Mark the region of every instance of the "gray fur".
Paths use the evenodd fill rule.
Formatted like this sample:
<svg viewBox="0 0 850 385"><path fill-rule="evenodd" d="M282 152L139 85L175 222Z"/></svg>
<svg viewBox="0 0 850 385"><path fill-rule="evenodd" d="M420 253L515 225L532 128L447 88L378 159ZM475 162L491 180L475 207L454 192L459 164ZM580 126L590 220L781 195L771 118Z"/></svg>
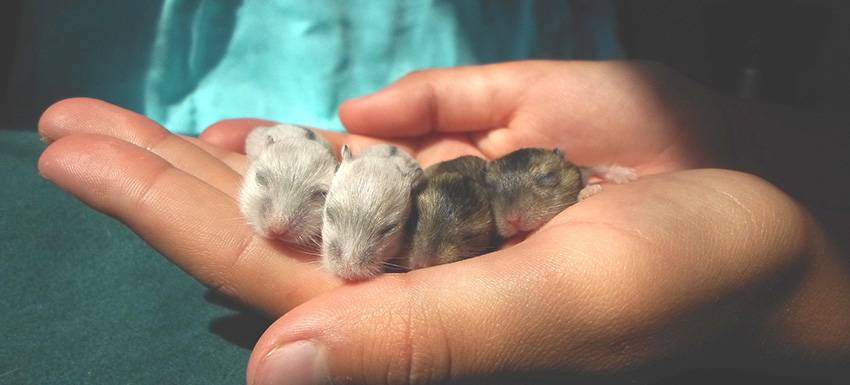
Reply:
<svg viewBox="0 0 850 385"><path fill-rule="evenodd" d="M245 175L239 197L240 208L250 226L259 234L268 238L276 238L295 245L317 247L322 225L322 212L326 195L338 163L327 142L319 136L302 127L287 125L279 125L272 127L258 127L246 138L246 149L253 156Z"/></svg>
<svg viewBox="0 0 850 385"><path fill-rule="evenodd" d="M411 218L409 250L406 261L406 266L413 269L453 262L487 253L495 250L500 242L495 225L491 208L491 197L484 180L486 161L475 156L465 156L430 166L425 172L426 182L421 192L414 199L414 209Z"/></svg>
<svg viewBox="0 0 850 385"><path fill-rule="evenodd" d="M505 238L512 236L518 232L537 229L567 207L577 202L578 195L583 186L582 177L578 167L566 160L560 150L550 150L539 148L525 148L513 152L492 162L487 169L486 182L493 190L493 210L496 226L500 235ZM518 221L517 225L511 224L508 218L514 218Z"/></svg>
<svg viewBox="0 0 850 385"><path fill-rule="evenodd" d="M255 160L264 149L273 144L282 141L287 141L303 139L317 142L326 147L328 151L332 151L332 147L323 139L317 135L311 130L305 127L291 124L279 124L272 126L260 126L253 129L246 138L245 145L245 153L250 161Z"/></svg>
<svg viewBox="0 0 850 385"><path fill-rule="evenodd" d="M325 268L342 278L352 280L371 278L383 272L386 263L399 255L403 243L405 230L411 208L411 195L423 179L422 170L413 158L393 146L381 144L370 147L354 158L347 149L343 148L343 159L332 181L328 193L323 216L322 241L322 263Z"/></svg>

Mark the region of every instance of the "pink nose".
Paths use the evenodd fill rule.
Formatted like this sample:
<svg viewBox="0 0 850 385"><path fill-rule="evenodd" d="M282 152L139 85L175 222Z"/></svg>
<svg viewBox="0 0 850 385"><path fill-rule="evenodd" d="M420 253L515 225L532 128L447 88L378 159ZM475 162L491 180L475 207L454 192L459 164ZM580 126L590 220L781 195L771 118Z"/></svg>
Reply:
<svg viewBox="0 0 850 385"><path fill-rule="evenodd" d="M271 236L279 238L284 236L288 233L290 229L288 225L289 224L283 224L277 223L279 224L274 224L269 227L269 232Z"/></svg>
<svg viewBox="0 0 850 385"><path fill-rule="evenodd" d="M506 222L510 224L514 228L518 229L522 226L520 226L521 222L521 218L517 215L510 215L506 217Z"/></svg>

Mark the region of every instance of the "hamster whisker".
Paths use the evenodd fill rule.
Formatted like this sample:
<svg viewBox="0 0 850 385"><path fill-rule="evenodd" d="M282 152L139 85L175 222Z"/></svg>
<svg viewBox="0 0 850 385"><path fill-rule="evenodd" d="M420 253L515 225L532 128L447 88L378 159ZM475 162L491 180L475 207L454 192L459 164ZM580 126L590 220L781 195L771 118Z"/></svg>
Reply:
<svg viewBox="0 0 850 385"><path fill-rule="evenodd" d="M320 236L313 236L306 241L310 242L316 249L321 249L322 244Z"/></svg>
<svg viewBox="0 0 850 385"><path fill-rule="evenodd" d="M298 250L300 253L311 256L316 257L320 257L322 256L321 253L313 251L303 250Z"/></svg>
<svg viewBox="0 0 850 385"><path fill-rule="evenodd" d="M405 266L400 265L388 262L382 262L382 264L384 267L388 267L402 270L403 271L410 271L411 269Z"/></svg>
<svg viewBox="0 0 850 385"><path fill-rule="evenodd" d="M311 268L311 271L320 271L324 270L324 266L322 265L320 260L311 260L303 263L307 265Z"/></svg>
<svg viewBox="0 0 850 385"><path fill-rule="evenodd" d="M315 256L321 256L316 249L312 248L308 245L304 245L301 243L290 243L282 241L278 241L284 243L288 247L297 252L308 255Z"/></svg>
<svg viewBox="0 0 850 385"><path fill-rule="evenodd" d="M222 218L222 221L228 223L234 222L239 223L246 223L250 225L254 225L255 224L249 221L248 221L243 217L233 217L229 218Z"/></svg>

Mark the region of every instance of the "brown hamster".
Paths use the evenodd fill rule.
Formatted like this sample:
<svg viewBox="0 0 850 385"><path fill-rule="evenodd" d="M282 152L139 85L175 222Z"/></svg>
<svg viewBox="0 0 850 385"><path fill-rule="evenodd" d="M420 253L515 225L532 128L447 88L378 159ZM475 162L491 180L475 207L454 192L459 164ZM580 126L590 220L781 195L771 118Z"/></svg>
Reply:
<svg viewBox="0 0 850 385"><path fill-rule="evenodd" d="M404 265L413 269L453 262L487 253L495 250L501 241L496 230L492 212L490 192L485 183L485 177L487 162L483 159L473 156L465 156L433 165L425 170L425 183L420 192L415 196L409 229L409 250Z"/></svg>
<svg viewBox="0 0 850 385"><path fill-rule="evenodd" d="M500 237L509 238L517 233L537 229L567 207L577 202L579 193L583 187L583 180L580 168L566 160L559 149L522 148L489 163L486 174L486 183L492 190L492 200L494 220Z"/></svg>

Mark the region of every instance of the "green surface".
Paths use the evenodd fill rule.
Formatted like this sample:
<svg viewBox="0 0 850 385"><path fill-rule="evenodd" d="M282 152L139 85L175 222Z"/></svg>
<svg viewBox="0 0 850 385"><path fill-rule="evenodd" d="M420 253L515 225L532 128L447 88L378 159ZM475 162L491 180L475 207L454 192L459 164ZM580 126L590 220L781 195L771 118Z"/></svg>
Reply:
<svg viewBox="0 0 850 385"><path fill-rule="evenodd" d="M251 345L267 322L255 315L219 305L220 299L167 261L120 223L94 211L40 177L36 169L37 158L44 146L33 131L0 130L0 228L0 384L244 384L244 372Z"/></svg>

